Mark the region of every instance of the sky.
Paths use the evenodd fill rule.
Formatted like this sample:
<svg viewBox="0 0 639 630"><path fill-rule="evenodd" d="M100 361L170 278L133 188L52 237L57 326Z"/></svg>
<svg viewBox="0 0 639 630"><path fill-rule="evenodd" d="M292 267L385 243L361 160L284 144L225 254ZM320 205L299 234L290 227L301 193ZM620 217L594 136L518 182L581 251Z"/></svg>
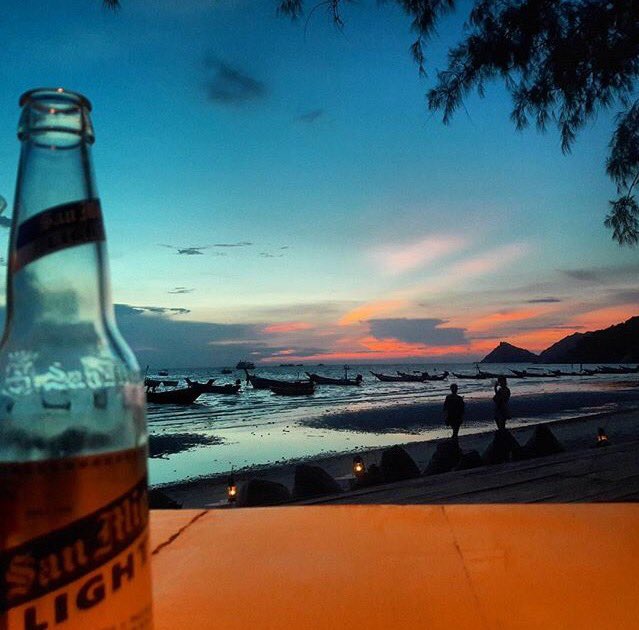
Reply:
<svg viewBox="0 0 639 630"><path fill-rule="evenodd" d="M571 332L600 329L639 313L639 250L616 246L602 222L615 189L604 173L605 159L616 110L602 112L580 135L570 155L563 155L556 130L516 132L509 118L511 99L501 84L489 85L484 99L472 94L448 126L427 110L424 96L451 45L460 39L469 4L442 22L426 53L427 77L421 78L408 50L414 38L408 17L392 4L363 0L346 8L341 32L321 8L296 23L276 14L277 0L123 0L120 11L103 9L100 0L25 1L0 8L0 161L0 193L12 204L19 145L15 135L19 94L35 86L61 86L84 93L92 102L96 140L92 154L106 223L113 292L119 324L143 366L217 366L247 359L262 363L303 362L477 361L502 340L538 352ZM6 248L7 230L0 227L0 249Z"/></svg>

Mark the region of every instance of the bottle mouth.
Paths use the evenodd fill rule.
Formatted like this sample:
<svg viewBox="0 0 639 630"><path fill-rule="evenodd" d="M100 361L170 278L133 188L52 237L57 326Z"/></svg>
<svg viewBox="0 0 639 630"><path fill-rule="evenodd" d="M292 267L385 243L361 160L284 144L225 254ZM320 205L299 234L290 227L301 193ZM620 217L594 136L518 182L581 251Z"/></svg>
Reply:
<svg viewBox="0 0 639 630"><path fill-rule="evenodd" d="M90 118L91 104L89 100L81 94L60 88L38 88L27 91L20 97L19 104L23 109L18 129L18 136L21 140L30 139L40 146L48 146L52 148L71 148L78 145L83 140L91 144L94 140L94 134Z"/></svg>

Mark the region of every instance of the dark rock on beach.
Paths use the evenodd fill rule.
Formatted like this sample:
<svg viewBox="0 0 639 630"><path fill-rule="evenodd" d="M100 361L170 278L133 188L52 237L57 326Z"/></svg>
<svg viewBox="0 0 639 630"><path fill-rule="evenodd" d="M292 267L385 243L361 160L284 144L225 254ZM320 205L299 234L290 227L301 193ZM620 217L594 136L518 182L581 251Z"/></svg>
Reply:
<svg viewBox="0 0 639 630"><path fill-rule="evenodd" d="M421 475L419 467L405 449L399 446L395 446L384 450L381 457L381 470L384 481L388 483L415 478Z"/></svg>
<svg viewBox="0 0 639 630"><path fill-rule="evenodd" d="M474 449L466 452L463 452L454 470L466 470L482 466L483 462L481 456L478 451Z"/></svg>
<svg viewBox="0 0 639 630"><path fill-rule="evenodd" d="M302 464L295 467L295 479L293 493L294 498L299 499L304 499L339 493L342 491L340 484L328 473L322 467Z"/></svg>
<svg viewBox="0 0 639 630"><path fill-rule="evenodd" d="M444 473L453 470L460 460L462 453L457 440L449 439L438 444L432 457L424 472L425 475L431 475Z"/></svg>
<svg viewBox="0 0 639 630"><path fill-rule="evenodd" d="M252 479L240 485L237 503L238 507L247 507L270 506L282 504L291 500L291 494L287 487L282 484L272 481L261 479Z"/></svg>
<svg viewBox="0 0 639 630"><path fill-rule="evenodd" d="M493 439L484 452L482 458L485 464L491 465L504 463L518 458L522 448L512 434L506 429L500 429L495 432Z"/></svg>
<svg viewBox="0 0 639 630"><path fill-rule="evenodd" d="M182 504L172 499L166 494L160 490L156 489L150 489L148 495L149 509L182 509Z"/></svg>
<svg viewBox="0 0 639 630"><path fill-rule="evenodd" d="M559 453L564 452L564 448L546 424L541 424L536 426L533 434L522 448L518 454L519 458L522 459L547 456Z"/></svg>

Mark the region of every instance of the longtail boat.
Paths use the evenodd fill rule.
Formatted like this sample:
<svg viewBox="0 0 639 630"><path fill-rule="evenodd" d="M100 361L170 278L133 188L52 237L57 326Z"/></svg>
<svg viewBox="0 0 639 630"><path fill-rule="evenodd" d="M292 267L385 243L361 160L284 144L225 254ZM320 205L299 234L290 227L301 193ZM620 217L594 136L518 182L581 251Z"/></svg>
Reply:
<svg viewBox="0 0 639 630"><path fill-rule="evenodd" d="M301 381L291 381L271 379L260 377L251 374L245 369L247 383L250 383L254 389L270 389L273 387L307 383L310 382L305 380Z"/></svg>
<svg viewBox="0 0 639 630"><path fill-rule="evenodd" d="M188 387L184 388L160 391L155 391L152 389L147 389L146 394L147 402L159 404L168 404L185 405L192 404L201 394L201 392L193 388Z"/></svg>
<svg viewBox="0 0 639 630"><path fill-rule="evenodd" d="M306 372L309 378L309 380L316 384L345 386L360 386L363 379L362 375L357 375L355 379L343 378L333 378Z"/></svg>
<svg viewBox="0 0 639 630"><path fill-rule="evenodd" d="M298 382L288 382L276 385L270 387L271 392L276 395L285 396L291 396L310 395L314 393L314 383L311 381L302 381Z"/></svg>
<svg viewBox="0 0 639 630"><path fill-rule="evenodd" d="M200 383L196 381L192 381L188 378L186 378L187 385L191 388L196 389L202 393L229 394L237 394L241 388L239 380L232 384L232 383L220 385L214 385L213 383L215 379L210 379L205 383Z"/></svg>

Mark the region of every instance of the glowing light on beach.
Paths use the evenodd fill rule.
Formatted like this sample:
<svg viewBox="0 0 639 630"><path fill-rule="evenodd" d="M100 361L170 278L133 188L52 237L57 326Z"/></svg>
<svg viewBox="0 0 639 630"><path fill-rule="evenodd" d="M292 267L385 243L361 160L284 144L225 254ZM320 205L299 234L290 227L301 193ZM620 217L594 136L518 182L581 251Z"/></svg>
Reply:
<svg viewBox="0 0 639 630"><path fill-rule="evenodd" d="M227 492L227 496L229 504L233 504L237 499L237 485L234 478L234 475L231 473L228 478Z"/></svg>
<svg viewBox="0 0 639 630"><path fill-rule="evenodd" d="M361 456L356 455L353 460L353 472L356 478L362 477L365 473L365 465Z"/></svg>

